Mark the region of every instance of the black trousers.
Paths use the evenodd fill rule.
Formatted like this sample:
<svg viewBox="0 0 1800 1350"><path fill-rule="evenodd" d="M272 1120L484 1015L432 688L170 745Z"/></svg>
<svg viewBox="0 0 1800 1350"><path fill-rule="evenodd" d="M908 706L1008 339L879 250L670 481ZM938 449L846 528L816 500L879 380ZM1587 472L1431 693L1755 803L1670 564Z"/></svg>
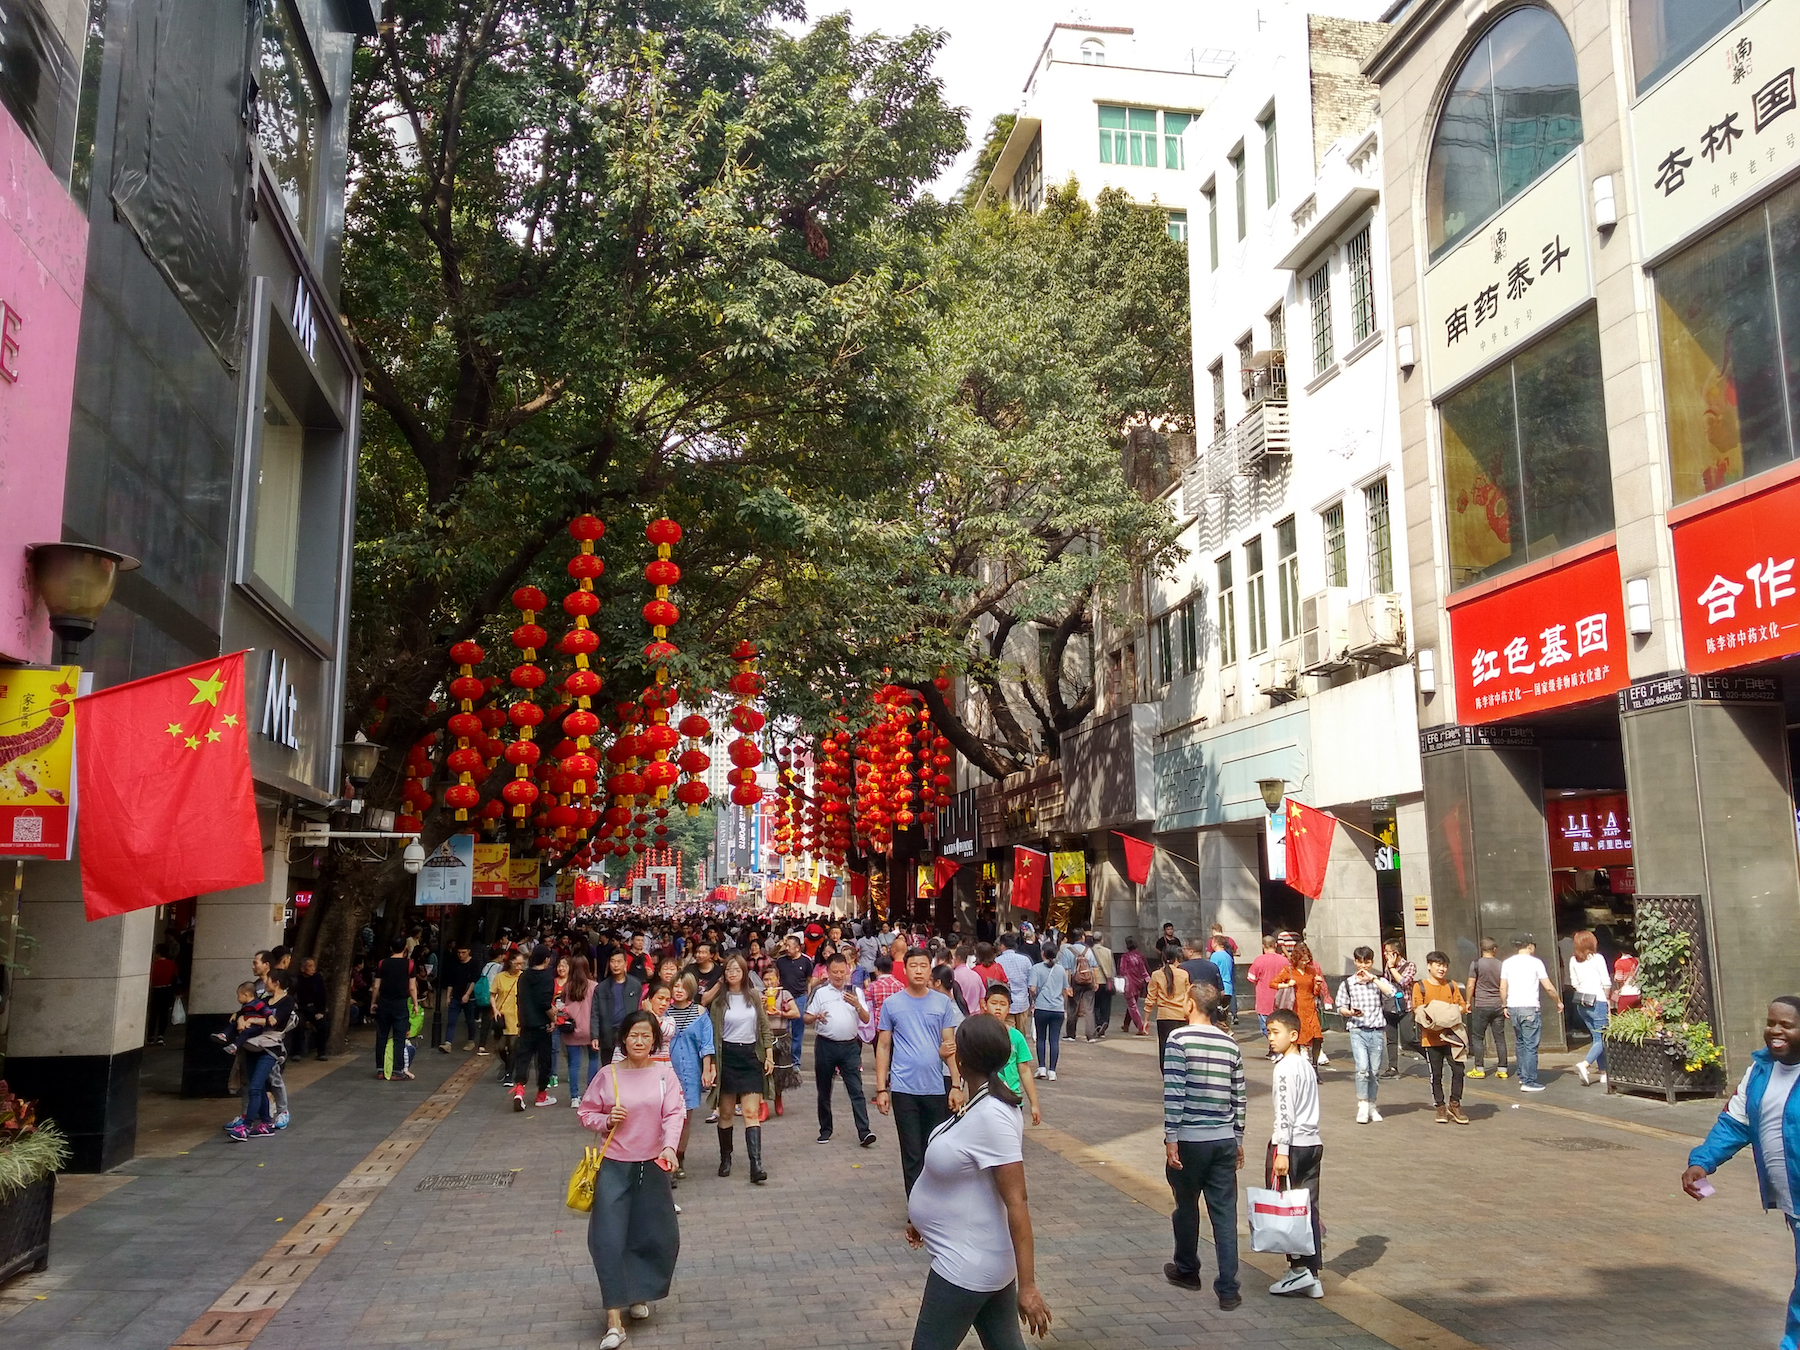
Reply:
<svg viewBox="0 0 1800 1350"><path fill-rule="evenodd" d="M546 1027L523 1027L514 1042L512 1065L514 1084L524 1085L526 1071L535 1057L536 1070L536 1087L540 1093L546 1091L553 1069L553 1059L550 1029Z"/></svg>
<svg viewBox="0 0 1800 1350"><path fill-rule="evenodd" d="M1314 1250L1310 1256L1288 1255L1289 1267L1306 1266L1316 1275L1320 1272L1322 1261L1322 1228L1320 1201L1320 1189L1323 1145L1294 1146L1290 1146L1287 1185L1295 1190L1304 1189L1309 1191ZM1267 1147L1265 1175L1267 1188L1276 1189L1276 1182L1273 1167L1277 1147L1271 1142Z"/></svg>
<svg viewBox="0 0 1800 1350"><path fill-rule="evenodd" d="M814 1065L818 1104L818 1114L821 1134L829 1135L833 1129L832 1096L834 1075L842 1076L850 1102L859 1141L871 1133L861 1074L861 1040L854 1037L844 1042L816 1035L814 1042Z"/></svg>
<svg viewBox="0 0 1800 1350"><path fill-rule="evenodd" d="M1463 1092L1465 1070L1463 1062L1455 1060L1449 1047L1437 1046L1427 1046L1424 1050L1430 1066L1432 1095L1436 1106L1444 1106L1446 1102L1443 1084L1443 1073L1446 1062L1450 1063L1452 1079L1449 1100L1460 1103Z"/></svg>
<svg viewBox="0 0 1800 1350"><path fill-rule="evenodd" d="M951 1117L947 1093L925 1095L891 1092L891 1105L899 1141L905 1190L909 1195L922 1169L928 1140L932 1131Z"/></svg>
<svg viewBox="0 0 1800 1350"><path fill-rule="evenodd" d="M1172 1221L1175 1250L1174 1263L1181 1275L1193 1276L1200 1272L1199 1234L1201 1202L1207 1207L1219 1271L1213 1287L1221 1298L1238 1294L1238 1281L1236 1140L1177 1143L1181 1169L1164 1168L1175 1202Z"/></svg>
<svg viewBox="0 0 1800 1350"><path fill-rule="evenodd" d="M1018 1290L1016 1281L992 1293L964 1290L932 1271L928 1276L911 1344L912 1350L957 1350L969 1330L974 1329L984 1350L1025 1350L1018 1310Z"/></svg>
<svg viewBox="0 0 1800 1350"><path fill-rule="evenodd" d="M1094 1015L1094 1022L1096 1034L1109 1028L1114 992L1111 982L1103 981L1095 992Z"/></svg>
<svg viewBox="0 0 1800 1350"><path fill-rule="evenodd" d="M169 1029L169 1021L177 991L174 985L151 988L147 1040L161 1040Z"/></svg>
<svg viewBox="0 0 1800 1350"><path fill-rule="evenodd" d="M390 1039L397 1042L405 1040L410 1021L410 1010L406 1004L390 1005L384 1003L376 1005L375 1012L376 1040L375 1045L375 1055L378 1072L385 1073L387 1065L387 1051ZM404 1054L396 1045L395 1058L398 1063L404 1064Z"/></svg>

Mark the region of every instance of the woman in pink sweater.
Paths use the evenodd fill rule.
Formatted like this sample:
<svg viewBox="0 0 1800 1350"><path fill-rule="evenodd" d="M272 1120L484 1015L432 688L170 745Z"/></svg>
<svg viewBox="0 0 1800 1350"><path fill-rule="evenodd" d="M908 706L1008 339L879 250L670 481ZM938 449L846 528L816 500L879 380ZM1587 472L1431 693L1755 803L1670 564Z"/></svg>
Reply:
<svg viewBox="0 0 1800 1350"><path fill-rule="evenodd" d="M654 1015L639 1009L622 1020L619 1037L625 1056L596 1074L577 1107L580 1123L606 1137L605 1156L596 1185L587 1241L607 1310L608 1328L600 1343L601 1350L617 1350L626 1340L625 1315L636 1321L650 1316L650 1304L668 1296L679 1251L679 1232L670 1183L686 1109L682 1088L668 1062L654 1058L661 1047L661 1029Z"/></svg>

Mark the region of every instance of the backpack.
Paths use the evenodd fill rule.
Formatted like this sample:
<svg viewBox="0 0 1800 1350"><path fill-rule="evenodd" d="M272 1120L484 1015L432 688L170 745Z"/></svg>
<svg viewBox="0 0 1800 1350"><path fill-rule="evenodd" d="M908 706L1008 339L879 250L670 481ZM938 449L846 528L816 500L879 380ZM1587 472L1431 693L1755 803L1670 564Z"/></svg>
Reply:
<svg viewBox="0 0 1800 1350"><path fill-rule="evenodd" d="M1076 958L1074 973L1074 984L1081 988L1094 988L1098 982L1097 972L1088 950L1084 946Z"/></svg>

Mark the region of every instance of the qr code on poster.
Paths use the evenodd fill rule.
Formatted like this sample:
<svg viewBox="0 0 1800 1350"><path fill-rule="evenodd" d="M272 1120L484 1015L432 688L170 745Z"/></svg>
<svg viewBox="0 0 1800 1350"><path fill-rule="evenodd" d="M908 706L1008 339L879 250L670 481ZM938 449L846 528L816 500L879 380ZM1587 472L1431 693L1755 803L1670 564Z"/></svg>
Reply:
<svg viewBox="0 0 1800 1350"><path fill-rule="evenodd" d="M11 840L13 844L43 843L43 818L35 815L22 815L13 818Z"/></svg>

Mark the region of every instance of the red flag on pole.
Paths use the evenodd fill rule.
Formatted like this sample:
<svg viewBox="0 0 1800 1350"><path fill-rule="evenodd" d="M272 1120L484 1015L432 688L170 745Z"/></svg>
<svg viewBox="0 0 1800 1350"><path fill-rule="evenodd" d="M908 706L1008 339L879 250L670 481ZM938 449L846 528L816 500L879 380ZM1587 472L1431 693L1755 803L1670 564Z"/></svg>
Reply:
<svg viewBox="0 0 1800 1350"><path fill-rule="evenodd" d="M1288 885L1311 898L1318 898L1322 890L1337 821L1335 817L1288 798L1286 802L1286 880Z"/></svg>
<svg viewBox="0 0 1800 1350"><path fill-rule="evenodd" d="M96 692L76 702L81 877L87 916L91 920L263 881L265 873L248 749L243 652Z"/></svg>
<svg viewBox="0 0 1800 1350"><path fill-rule="evenodd" d="M936 890L941 893L950 884L955 874L960 868L960 864L947 858L939 856L933 861L933 883Z"/></svg>
<svg viewBox="0 0 1800 1350"><path fill-rule="evenodd" d="M816 904L829 907L835 888L835 878L828 876L821 876L817 883Z"/></svg>
<svg viewBox="0 0 1800 1350"><path fill-rule="evenodd" d="M1155 849L1154 843L1114 831L1123 844L1128 878L1133 884L1142 885L1148 882Z"/></svg>
<svg viewBox="0 0 1800 1350"><path fill-rule="evenodd" d="M1015 847L1014 874L1011 903L1015 907L1036 912L1040 910L1044 870L1047 854L1024 847Z"/></svg>

